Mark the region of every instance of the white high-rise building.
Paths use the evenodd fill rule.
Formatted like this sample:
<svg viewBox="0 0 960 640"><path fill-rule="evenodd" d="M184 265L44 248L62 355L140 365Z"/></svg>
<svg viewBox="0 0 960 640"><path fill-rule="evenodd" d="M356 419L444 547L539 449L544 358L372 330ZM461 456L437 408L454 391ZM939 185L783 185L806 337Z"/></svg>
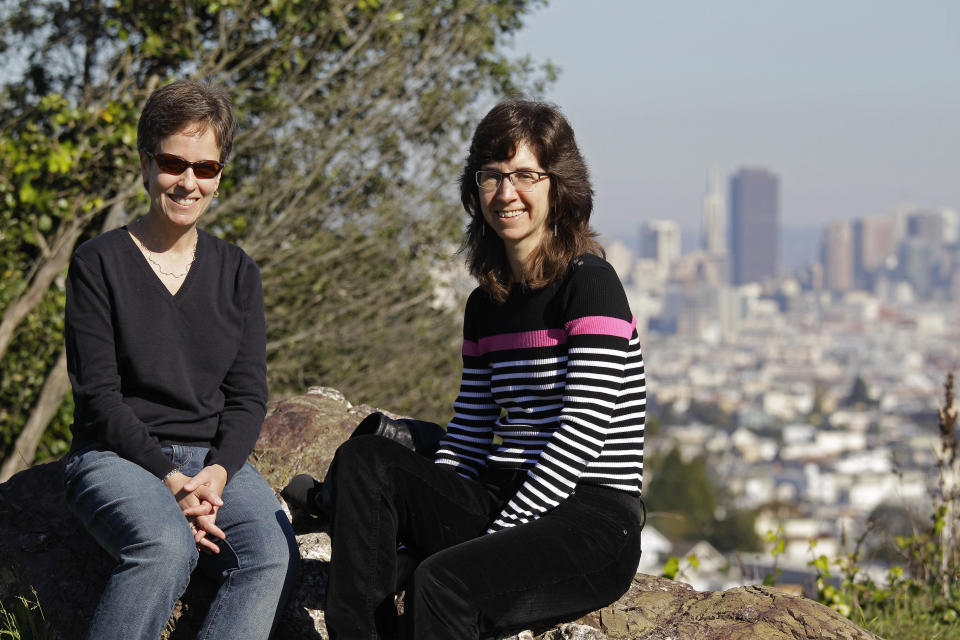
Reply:
<svg viewBox="0 0 960 640"><path fill-rule="evenodd" d="M944 233L943 240L947 245L956 243L960 234L960 220L957 213L954 209L947 207L940 207L939 212L943 220L944 228Z"/></svg>
<svg viewBox="0 0 960 640"><path fill-rule="evenodd" d="M641 234L641 251L643 257L655 260L661 274L666 275L675 262L681 257L681 237L679 225L675 221L669 220L652 220L644 223Z"/></svg>
<svg viewBox="0 0 960 640"><path fill-rule="evenodd" d="M713 256L726 255L727 249L726 199L722 191L720 178L716 171L711 171L708 175L706 191L702 202L701 248Z"/></svg>

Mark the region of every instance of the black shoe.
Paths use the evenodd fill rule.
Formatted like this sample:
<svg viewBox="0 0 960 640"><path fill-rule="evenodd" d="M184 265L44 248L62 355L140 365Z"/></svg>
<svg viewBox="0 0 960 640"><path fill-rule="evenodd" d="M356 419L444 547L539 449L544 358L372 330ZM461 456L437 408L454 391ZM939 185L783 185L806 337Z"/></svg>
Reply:
<svg viewBox="0 0 960 640"><path fill-rule="evenodd" d="M329 522L329 514L322 507L322 493L323 483L307 474L299 474L288 483L280 493L281 496L287 504L291 512L294 528L297 533L304 533L325 530Z"/></svg>

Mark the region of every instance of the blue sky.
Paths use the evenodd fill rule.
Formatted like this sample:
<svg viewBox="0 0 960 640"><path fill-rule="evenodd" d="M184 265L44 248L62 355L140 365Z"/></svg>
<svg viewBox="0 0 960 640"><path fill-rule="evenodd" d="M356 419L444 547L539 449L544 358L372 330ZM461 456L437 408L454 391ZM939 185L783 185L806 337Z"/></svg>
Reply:
<svg viewBox="0 0 960 640"><path fill-rule="evenodd" d="M699 228L700 204L709 170L717 170L725 181L740 166L766 166L780 176L781 222L788 227L814 227L830 221L887 213L900 202L960 208L960 1L950 0L721 0L599 0L589 3L572 0L555 0L533 12L512 45L514 52L552 61L562 69L558 80L543 98L559 104L573 125L592 170L598 199L593 225L605 234L632 237L644 219L671 218L692 231Z"/></svg>

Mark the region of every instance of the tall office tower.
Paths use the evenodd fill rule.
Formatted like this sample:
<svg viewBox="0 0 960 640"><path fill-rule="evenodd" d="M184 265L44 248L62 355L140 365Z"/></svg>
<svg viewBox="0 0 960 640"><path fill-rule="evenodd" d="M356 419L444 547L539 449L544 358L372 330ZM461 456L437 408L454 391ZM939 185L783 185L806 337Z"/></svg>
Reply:
<svg viewBox="0 0 960 640"><path fill-rule="evenodd" d="M730 179L730 249L732 256L732 278L734 284L743 284L776 277L778 269L779 228L778 177L764 168L742 168Z"/></svg>
<svg viewBox="0 0 960 640"><path fill-rule="evenodd" d="M681 239L679 225L671 220L653 220L645 223L642 228L641 235L641 252L643 257L655 260L659 270L664 276L669 273L670 267L679 259L681 252Z"/></svg>
<svg viewBox="0 0 960 640"><path fill-rule="evenodd" d="M960 220L957 213L954 209L947 207L942 207L938 210L944 222L944 241L946 245L955 244L960 236Z"/></svg>
<svg viewBox="0 0 960 640"><path fill-rule="evenodd" d="M947 207L943 207L933 210L914 210L906 215L906 229L908 237L920 239L934 247L939 247L956 242L958 234L958 223L956 211Z"/></svg>
<svg viewBox="0 0 960 640"><path fill-rule="evenodd" d="M867 290L872 288L875 277L882 268L889 257L895 255L898 240L896 230L896 222L893 216L879 216L870 218L856 219L853 224L853 246L854 280L856 287Z"/></svg>
<svg viewBox="0 0 960 640"><path fill-rule="evenodd" d="M821 247L821 263L824 269L824 285L828 290L837 291L847 291L853 288L854 276L854 266L853 235L850 223L839 222L830 224L824 231Z"/></svg>
<svg viewBox="0 0 960 640"><path fill-rule="evenodd" d="M727 239L725 198L721 186L719 175L715 172L710 172L708 176L707 187L702 203L702 227L701 248L708 253L717 256L727 254Z"/></svg>
<svg viewBox="0 0 960 640"><path fill-rule="evenodd" d="M898 252L898 267L901 277L912 285L917 298L924 300L930 296L934 285L933 276L934 253L926 240L918 237L908 237L899 243Z"/></svg>

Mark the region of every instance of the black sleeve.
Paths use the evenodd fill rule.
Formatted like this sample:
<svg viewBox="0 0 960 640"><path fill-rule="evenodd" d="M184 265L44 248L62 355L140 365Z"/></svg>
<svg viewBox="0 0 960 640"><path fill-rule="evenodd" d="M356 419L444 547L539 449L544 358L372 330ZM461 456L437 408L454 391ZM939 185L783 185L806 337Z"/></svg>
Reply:
<svg viewBox="0 0 960 640"><path fill-rule="evenodd" d="M75 404L75 427L86 430L98 440L122 456L140 465L161 478L175 466L162 451L159 441L148 433L147 427L123 400L117 358L111 298L98 260L87 261L75 255L69 268L66 291L65 336L69 377L72 385Z"/></svg>
<svg viewBox="0 0 960 640"><path fill-rule="evenodd" d="M268 392L267 388L265 354L266 337L263 296L260 272L253 260L245 256L238 272L237 288L243 302L243 326L238 352L221 385L224 396L224 405L216 439L212 446L208 459L209 464L221 464L227 470L228 478L240 469L252 450L260 432L265 415Z"/></svg>

